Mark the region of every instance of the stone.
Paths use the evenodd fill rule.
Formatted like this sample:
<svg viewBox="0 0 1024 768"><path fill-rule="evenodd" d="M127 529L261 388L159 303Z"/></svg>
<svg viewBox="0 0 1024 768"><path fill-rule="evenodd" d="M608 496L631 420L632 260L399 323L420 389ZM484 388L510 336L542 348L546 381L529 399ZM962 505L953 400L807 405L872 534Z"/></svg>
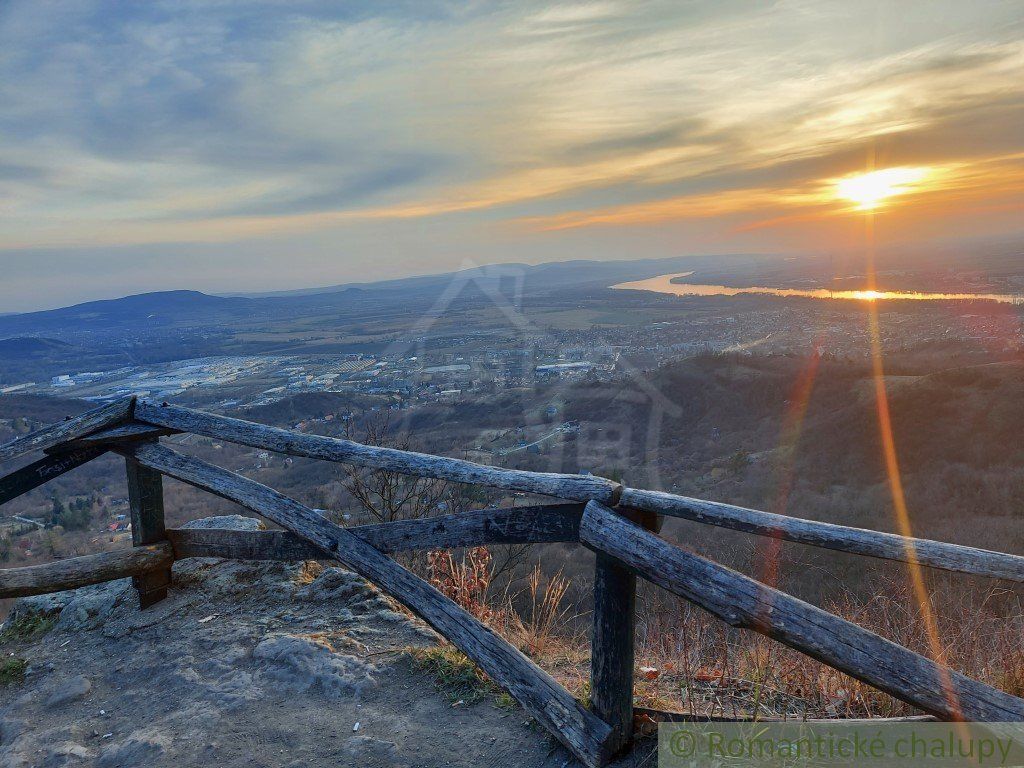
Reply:
<svg viewBox="0 0 1024 768"><path fill-rule="evenodd" d="M311 583L298 590L296 594L297 599L319 602L326 601L334 605L354 607L369 603L376 608L382 607L379 591L358 575L342 568L328 567Z"/></svg>
<svg viewBox="0 0 1024 768"><path fill-rule="evenodd" d="M79 765L91 757L89 750L79 744L72 742L64 742L49 748L42 762L42 768L62 768L66 766Z"/></svg>
<svg viewBox="0 0 1024 768"><path fill-rule="evenodd" d="M57 629L69 632L99 627L104 623L118 604L126 597L134 595L131 585L131 579L126 578L97 585L85 587L72 591L72 597L61 611L56 624Z"/></svg>
<svg viewBox="0 0 1024 768"><path fill-rule="evenodd" d="M324 641L292 634L270 634L258 643L253 652L253 658L262 664L258 677L270 687L291 692L302 692L318 690L331 699L341 699L360 693L363 689L374 684L375 667L358 657L337 652Z"/></svg>
<svg viewBox="0 0 1024 768"><path fill-rule="evenodd" d="M265 524L259 519L238 515L226 515L224 516L213 516L194 520L186 522L181 528L186 529L225 529L247 531L267 530Z"/></svg>
<svg viewBox="0 0 1024 768"><path fill-rule="evenodd" d="M35 617L56 618L55 628L64 631L73 631L95 628L103 623L112 611L130 592L131 580L127 578L100 584L44 595L19 598L12 606L4 627L8 627Z"/></svg>
<svg viewBox="0 0 1024 768"><path fill-rule="evenodd" d="M137 731L122 742L108 746L100 755L96 763L99 768L131 768L147 766L154 760L162 755L166 748L166 740L161 735Z"/></svg>
<svg viewBox="0 0 1024 768"><path fill-rule="evenodd" d="M83 698L89 694L92 688L91 682L85 676L75 676L58 685L45 700L44 705L51 708L60 706Z"/></svg>

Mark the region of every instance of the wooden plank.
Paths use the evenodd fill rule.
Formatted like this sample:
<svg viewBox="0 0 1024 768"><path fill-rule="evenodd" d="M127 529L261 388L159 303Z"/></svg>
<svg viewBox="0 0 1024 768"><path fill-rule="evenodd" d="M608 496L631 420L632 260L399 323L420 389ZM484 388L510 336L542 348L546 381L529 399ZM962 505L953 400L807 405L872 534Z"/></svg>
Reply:
<svg viewBox="0 0 1024 768"><path fill-rule="evenodd" d="M113 425L130 418L134 398L124 398L68 419L62 422L48 426L0 446L0 464L30 451L43 450L63 442L78 438Z"/></svg>
<svg viewBox="0 0 1024 768"><path fill-rule="evenodd" d="M414 475L525 492L584 502L594 499L615 504L622 487L613 481L595 476L532 472L488 466L462 460L388 448L369 446L352 441L315 435L303 434L237 419L205 413L181 407L155 404L141 400L136 404L135 417L139 421L282 453L344 463Z"/></svg>
<svg viewBox="0 0 1024 768"><path fill-rule="evenodd" d="M205 557L246 560L277 561L295 561L323 559L323 552L312 544L290 532L281 530L247 531L224 529L198 529L170 528L165 532L174 549L176 560L192 557Z"/></svg>
<svg viewBox="0 0 1024 768"><path fill-rule="evenodd" d="M599 477L529 472L489 467L455 459L363 445L349 441L303 434L173 406L159 406L142 400L136 404L136 417L150 424L206 435L279 452L456 481L541 494L579 501L595 500L656 513L823 548L903 562L916 561L925 566L1024 583L1024 557L924 539L908 539L897 535L807 520L666 493L626 488Z"/></svg>
<svg viewBox="0 0 1024 768"><path fill-rule="evenodd" d="M578 542L578 528L584 504L550 504L501 509L487 509L420 519L399 521L383 524L359 526L349 530L384 553L424 549L446 549L498 544Z"/></svg>
<svg viewBox="0 0 1024 768"><path fill-rule="evenodd" d="M633 707L636 617L636 576L613 558L603 553L596 553L591 664L591 710L614 729L613 749L620 752L631 743L633 734ZM657 530L659 518L649 513L632 510L619 509L619 513L650 530Z"/></svg>
<svg viewBox="0 0 1024 768"><path fill-rule="evenodd" d="M1024 720L1024 701L955 672L845 620L706 559L673 546L594 501L587 505L580 528L581 542L593 550L613 556L638 575L698 605L733 626L757 631L943 720L1016 722Z"/></svg>
<svg viewBox="0 0 1024 768"><path fill-rule="evenodd" d="M134 577L165 570L173 563L173 550L168 542L162 543L116 551L92 554L34 566L0 570L0 598L20 597L62 591L130 576Z"/></svg>
<svg viewBox="0 0 1024 768"><path fill-rule="evenodd" d="M49 453L59 453L79 450L85 448L98 446L116 442L123 442L137 440L150 440L179 433L177 430L137 423L130 423L104 429L86 436L58 444L45 450Z"/></svg>
<svg viewBox="0 0 1024 768"><path fill-rule="evenodd" d="M1024 583L1024 557L965 546L923 539L907 538L893 534L802 519L725 504L659 492L627 488L622 491L621 505L725 528L828 549L901 562L916 562L921 565L950 571L1010 580Z"/></svg>
<svg viewBox="0 0 1024 768"><path fill-rule="evenodd" d="M88 462L106 452L106 448L96 447L88 447L52 456L48 456L11 473L0 479L0 505L26 493L54 478Z"/></svg>
<svg viewBox="0 0 1024 768"><path fill-rule="evenodd" d="M551 504L508 509L482 510L444 516L346 528L352 533L386 554L403 551L468 547L496 544L578 542L578 529L583 504ZM214 557L259 560L283 560L287 561L323 558L322 551L289 531L244 531L220 529L182 529L167 529L167 537L173 544L177 558L194 557Z"/></svg>
<svg viewBox="0 0 1024 768"><path fill-rule="evenodd" d="M138 547L166 540L164 517L162 478L160 473L141 465L131 458L126 458L127 485L131 518L133 546ZM171 581L171 571L169 567L163 571L150 572L134 577L133 582L139 596L140 607L144 609L165 598Z"/></svg>
<svg viewBox="0 0 1024 768"><path fill-rule="evenodd" d="M633 731L633 693L636 587L636 576L608 555L598 551L595 567L593 630L591 661L591 709L597 716L612 726L614 739L610 747L616 754L631 743Z"/></svg>
<svg viewBox="0 0 1024 768"><path fill-rule="evenodd" d="M371 581L420 616L477 664L582 761L589 766L604 765L608 758L606 743L611 733L610 727L584 708L552 678L496 633L481 623L435 589L347 530L330 522L306 506L254 481L155 444L117 448L119 452L130 453L143 465L232 501L256 512L315 544L326 557L332 558Z"/></svg>

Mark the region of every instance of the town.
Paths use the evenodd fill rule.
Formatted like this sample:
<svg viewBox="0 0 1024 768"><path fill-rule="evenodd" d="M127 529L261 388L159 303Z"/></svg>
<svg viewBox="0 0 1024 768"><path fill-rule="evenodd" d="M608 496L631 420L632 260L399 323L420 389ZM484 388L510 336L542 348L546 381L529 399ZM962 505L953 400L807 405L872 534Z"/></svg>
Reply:
<svg viewBox="0 0 1024 768"><path fill-rule="evenodd" d="M219 409L263 405L301 392L348 392L392 396L400 408L440 401L459 401L554 380L613 381L693 356L710 353L820 354L852 359L865 358L870 354L869 329L863 308L852 302L755 298L724 303L709 299L688 299L646 294L628 311L619 310L620 323L604 318L585 327L585 317L546 326L542 315L526 329L497 327L460 331L448 327L429 334L399 335L373 351L305 355L300 344L287 354L221 355L127 366L101 371L73 371L54 375L47 381L19 381L0 384L0 394L43 394L102 402L132 394L157 400L172 399ZM882 308L880 342L884 351L905 358L916 353L1011 355L1020 352L1023 343L1017 309L983 302L963 303L946 302L930 308L902 302Z"/></svg>

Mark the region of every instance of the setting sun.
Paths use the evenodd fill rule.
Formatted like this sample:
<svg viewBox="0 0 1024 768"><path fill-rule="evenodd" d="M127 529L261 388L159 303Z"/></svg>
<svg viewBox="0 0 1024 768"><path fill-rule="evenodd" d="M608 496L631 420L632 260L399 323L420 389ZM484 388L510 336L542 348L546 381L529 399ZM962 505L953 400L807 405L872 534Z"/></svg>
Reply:
<svg viewBox="0 0 1024 768"><path fill-rule="evenodd" d="M928 168L898 167L844 177L836 182L835 191L838 197L856 203L860 210L873 210L888 198L910 192L928 175Z"/></svg>

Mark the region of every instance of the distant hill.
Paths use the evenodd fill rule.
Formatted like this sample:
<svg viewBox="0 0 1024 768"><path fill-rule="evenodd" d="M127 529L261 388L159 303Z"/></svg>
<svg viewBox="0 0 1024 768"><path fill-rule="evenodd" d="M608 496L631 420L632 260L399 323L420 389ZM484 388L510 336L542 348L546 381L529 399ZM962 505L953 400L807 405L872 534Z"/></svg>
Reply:
<svg viewBox="0 0 1024 768"><path fill-rule="evenodd" d="M128 364L132 359L114 344L103 348L79 345L48 337L17 336L0 339L0 384L15 384L30 381L41 381L57 374L88 370L107 370Z"/></svg>
<svg viewBox="0 0 1024 768"><path fill-rule="evenodd" d="M0 333L38 333L71 325L91 325L107 327L117 325L162 322L197 316L240 315L250 313L259 308L259 303L249 298L214 296L190 289L139 294L116 299L93 301L62 308L14 315L0 316Z"/></svg>
<svg viewBox="0 0 1024 768"><path fill-rule="evenodd" d="M33 357L65 352L72 350L74 346L62 341L48 338L26 337L15 337L13 338L0 339L0 357L8 359L20 359L28 357Z"/></svg>
<svg viewBox="0 0 1024 768"><path fill-rule="evenodd" d="M288 319L319 311L355 315L392 311L409 312L426 310L440 300L450 303L491 301L497 294L515 302L524 297L543 297L575 290L600 290L621 281L641 279L675 271L696 270L702 279L714 282L764 269L773 261L772 256L738 254L613 261L575 260L533 265L512 263L482 266L455 272L365 283L353 283L317 288L249 295L218 296L191 290L152 292L106 300L92 301L57 309L0 316L0 336L59 335L84 331L159 330L177 324L214 326L238 318Z"/></svg>
<svg viewBox="0 0 1024 768"><path fill-rule="evenodd" d="M482 287L509 286L512 281L521 281L515 288L529 294L548 292L570 286L586 286L609 285L627 280L635 280L687 269L705 270L717 276L751 268L773 258L769 254L731 254L727 255L691 255L654 259L600 261L581 259L538 264L506 263L488 265L452 272L364 283L350 283L286 291L240 294L249 298L303 298L335 296L357 292L404 292L409 293L436 292L451 285L455 281L463 281Z"/></svg>

